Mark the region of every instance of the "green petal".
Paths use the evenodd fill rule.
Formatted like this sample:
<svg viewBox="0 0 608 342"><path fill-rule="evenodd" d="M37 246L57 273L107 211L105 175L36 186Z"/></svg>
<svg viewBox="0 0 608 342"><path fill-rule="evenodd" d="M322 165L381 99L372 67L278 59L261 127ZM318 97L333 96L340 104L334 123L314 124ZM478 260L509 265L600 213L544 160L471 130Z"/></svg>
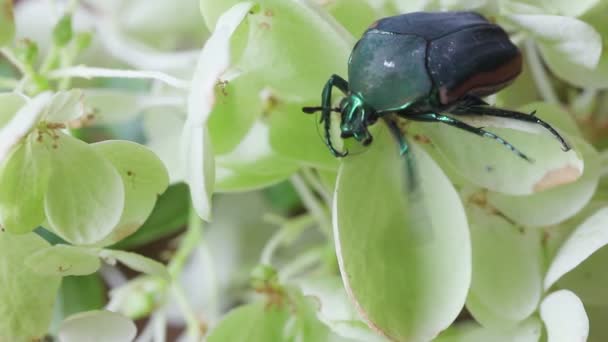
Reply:
<svg viewBox="0 0 608 342"><path fill-rule="evenodd" d="M0 129L8 123L12 119L22 106L27 102L24 96L11 92L9 93L0 93Z"/></svg>
<svg viewBox="0 0 608 342"><path fill-rule="evenodd" d="M0 321L0 341L30 341L41 338L46 334L51 320L53 307L60 283L61 277L40 275L24 265L24 260L31 254L50 245L36 234L15 235L0 232L0 288L0 313L2 317Z"/></svg>
<svg viewBox="0 0 608 342"><path fill-rule="evenodd" d="M160 277L166 280L170 280L169 273L164 265L154 260L135 253L108 249L104 249L99 252L99 256L109 261L117 260L134 270L147 274Z"/></svg>
<svg viewBox="0 0 608 342"><path fill-rule="evenodd" d="M608 243L608 230L605 229L605 225L608 220L608 208L602 208L590 217L578 227L574 231L561 246L548 269L544 283L545 289L549 289L558 279L581 263L593 253Z"/></svg>
<svg viewBox="0 0 608 342"><path fill-rule="evenodd" d="M97 311L91 311L79 313L69 317L63 321L59 330L59 339L63 342L77 342L90 340L93 335L97 341L105 341L126 342L133 341L137 333L136 325L127 318L119 314L108 311L101 310Z"/></svg>
<svg viewBox="0 0 608 342"><path fill-rule="evenodd" d="M54 95L45 111L42 120L50 122L62 123L70 121L78 118L84 114L84 99L83 91L78 89L72 89L74 90L59 92Z"/></svg>
<svg viewBox="0 0 608 342"><path fill-rule="evenodd" d="M470 206L469 213L473 252L473 272L467 307L476 320L484 326L498 329L513 326L529 317L537 308L542 295L543 256L541 243L542 233L537 230L522 231L516 226L499 216L490 214L478 207Z"/></svg>
<svg viewBox="0 0 608 342"><path fill-rule="evenodd" d="M53 170L49 182L45 202L45 210L49 228L66 240L75 244L94 244L110 234L119 221L124 207L125 196L123 183L115 167L98 152L87 144L70 136L58 132L58 138L53 141L56 147L49 149L51 156Z"/></svg>
<svg viewBox="0 0 608 342"><path fill-rule="evenodd" d="M215 173L215 161L208 130L206 126L198 125L190 125L186 122L181 139L181 150L180 159L182 167L184 180L189 186L193 207L201 218L207 221L211 220L211 197L214 191Z"/></svg>
<svg viewBox="0 0 608 342"><path fill-rule="evenodd" d="M425 123L416 125L428 137L441 153L461 175L474 184L495 191L513 195L526 195L546 190L553 187L575 181L582 175L583 167L583 162L577 151L571 150L567 152L562 151L561 146L555 138L544 132L536 133L525 131L519 129L528 129L527 125L522 125L518 130L503 128L491 128L487 130L500 136L534 160L532 163L521 158L496 141L478 136L453 127L438 123ZM519 125L511 121L508 125ZM486 118L479 118L485 122Z"/></svg>
<svg viewBox="0 0 608 342"><path fill-rule="evenodd" d="M94 114L94 124L116 124L125 123L133 119L140 113L145 97L136 92L130 91L106 89L88 89L84 91L84 98L86 105L92 109Z"/></svg>
<svg viewBox="0 0 608 342"><path fill-rule="evenodd" d="M487 198L490 204L495 207L506 216L520 224L531 227L546 226L559 223L578 213L589 201L595 192L598 184L600 172L599 157L593 147L580 138L573 138L569 140L583 156L585 167L581 177L572 183L559 186L537 193L526 196L514 196L498 193L488 193Z"/></svg>
<svg viewBox="0 0 608 342"><path fill-rule="evenodd" d="M396 143L384 128L374 135L375 141L366 152L345 158L339 172L333 210L335 240L342 277L351 296L356 302L368 324L393 339L412 341L428 341L451 324L462 309L470 283L471 269L471 255L469 234L465 213L459 198L448 179L425 152L413 145L420 181L416 184L422 194L417 202L406 201L402 165L403 161L399 156ZM415 220L426 214L428 219Z"/></svg>
<svg viewBox="0 0 608 342"><path fill-rule="evenodd" d="M96 251L88 248L78 247L60 244L42 249L27 257L25 260L26 265L37 273L42 275L57 276L86 275L94 273L100 268L101 264L99 258L96 254Z"/></svg>
<svg viewBox="0 0 608 342"><path fill-rule="evenodd" d="M541 304L540 309L540 315L545 324L548 341L586 341L589 333L589 321L582 303L578 297L573 293L567 290L562 290L552 293L545 298Z"/></svg>
<svg viewBox="0 0 608 342"><path fill-rule="evenodd" d="M4 46L11 42L14 36L15 32L15 23L13 13L13 0L0 0L0 46Z"/></svg>
<svg viewBox="0 0 608 342"><path fill-rule="evenodd" d="M504 329L495 329L483 327L474 323L463 323L457 324L451 327L439 336L434 342L511 342L515 341L520 342L538 342L541 337L542 327L538 318L534 317L513 328Z"/></svg>
<svg viewBox="0 0 608 342"><path fill-rule="evenodd" d="M251 190L268 186L284 180L297 171L299 164L293 161L276 154L270 145L269 128L261 122L257 122L235 150L226 155L218 156L216 160L217 164L217 177L215 186L218 192L227 192Z"/></svg>
<svg viewBox="0 0 608 342"><path fill-rule="evenodd" d="M167 189L169 182L168 172L160 160L153 152L141 145L126 141L106 141L90 145L111 162L121 175L124 186L125 204L120 221L110 236L102 241L105 246L119 241L135 232L146 220L154 208L157 198Z"/></svg>
<svg viewBox="0 0 608 342"><path fill-rule="evenodd" d="M52 97L51 93L47 92L38 95L30 100L23 106L16 113L0 130L0 163L3 162L15 145L16 145L35 127L40 117L43 113L47 104L48 104Z"/></svg>
<svg viewBox="0 0 608 342"><path fill-rule="evenodd" d="M0 221L3 227L13 233L27 233L39 226L45 220L44 200L51 172L51 163L45 146L32 137L17 147L0 168Z"/></svg>
<svg viewBox="0 0 608 342"><path fill-rule="evenodd" d="M181 136L184 128L185 114L177 112L168 112L163 109L148 110L143 116L143 127L147 140L146 145L156 153L168 170L170 178L172 184L184 180L183 171L179 153L175 152L180 150Z"/></svg>
<svg viewBox="0 0 608 342"><path fill-rule="evenodd" d="M289 313L285 310L271 306L267 306L265 303L259 302L258 303L250 304L233 309L210 333L207 339L208 342L223 342L227 341L240 342L257 342L280 341L284 341L283 332L284 326L289 317Z"/></svg>
<svg viewBox="0 0 608 342"><path fill-rule="evenodd" d="M539 44L542 51L558 55L569 63L584 67L590 69L594 69L599 61L602 49L602 38L598 32L590 25L580 20L571 17L552 15L518 15L509 15L507 19L534 37Z"/></svg>

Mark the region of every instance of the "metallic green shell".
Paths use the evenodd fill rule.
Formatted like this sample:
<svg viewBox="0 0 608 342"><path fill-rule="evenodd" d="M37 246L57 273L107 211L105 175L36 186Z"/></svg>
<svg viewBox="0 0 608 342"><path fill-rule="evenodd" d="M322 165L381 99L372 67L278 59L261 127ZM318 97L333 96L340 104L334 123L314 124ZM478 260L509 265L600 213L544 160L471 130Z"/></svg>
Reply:
<svg viewBox="0 0 608 342"><path fill-rule="evenodd" d="M426 40L417 36L392 34L373 30L367 32L355 47L352 52L349 63L349 82L351 92L360 94L366 103L378 111L390 109L399 108L413 101L429 95L432 89L433 85L426 68Z"/></svg>

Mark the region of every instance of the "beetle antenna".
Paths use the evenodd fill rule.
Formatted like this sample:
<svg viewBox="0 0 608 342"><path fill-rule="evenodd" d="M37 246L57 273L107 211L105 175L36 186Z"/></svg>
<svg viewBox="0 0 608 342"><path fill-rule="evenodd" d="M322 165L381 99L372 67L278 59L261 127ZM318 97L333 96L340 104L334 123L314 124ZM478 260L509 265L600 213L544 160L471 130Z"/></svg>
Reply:
<svg viewBox="0 0 608 342"><path fill-rule="evenodd" d="M318 107L303 107L302 110L304 113L311 114L315 113L324 109L324 107L320 106L316 106ZM337 108L331 108L330 111L335 112L340 112L340 109L336 107Z"/></svg>

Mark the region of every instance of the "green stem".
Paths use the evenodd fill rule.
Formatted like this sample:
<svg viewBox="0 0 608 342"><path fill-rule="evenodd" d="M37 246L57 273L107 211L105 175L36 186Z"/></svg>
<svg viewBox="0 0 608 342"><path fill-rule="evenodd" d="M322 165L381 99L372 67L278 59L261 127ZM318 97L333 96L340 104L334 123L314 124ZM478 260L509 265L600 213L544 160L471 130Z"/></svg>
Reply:
<svg viewBox="0 0 608 342"><path fill-rule="evenodd" d="M302 174L305 180L320 196L325 202L328 207L330 207L332 202L332 197L316 175L314 174L312 170L308 168L302 169Z"/></svg>
<svg viewBox="0 0 608 342"><path fill-rule="evenodd" d="M315 218L310 215L307 214L282 222L278 224L280 227L267 242L263 249L260 260L260 264L267 265L272 265L272 258L276 250L282 245L287 243L291 240L298 236L309 226L316 222Z"/></svg>
<svg viewBox="0 0 608 342"><path fill-rule="evenodd" d="M188 334L192 341L196 341L200 339L201 333L201 326L206 325L203 321L197 317L189 302L179 281L180 276L186 263L195 250L200 244L202 240L202 232L203 226L202 221L198 216L195 209L190 205L189 218L187 229L174 256L167 267L170 274L173 280L171 289L174 296L186 322Z"/></svg>
<svg viewBox="0 0 608 342"><path fill-rule="evenodd" d="M327 212L315 197L313 193L304 181L301 176L296 174L292 176L290 180L296 191L299 195L301 199L303 204L311 215L315 218L321 228L322 232L330 236L331 226L331 222L329 216Z"/></svg>
<svg viewBox="0 0 608 342"><path fill-rule="evenodd" d="M17 58L11 50L5 47L1 47L3 48L0 48L0 54L4 56L22 75L25 75L26 73L25 67L23 63Z"/></svg>
<svg viewBox="0 0 608 342"><path fill-rule="evenodd" d="M525 55L533 77L541 96L545 102L553 104L561 104L548 77L545 69L542 63L535 44L530 38L525 43Z"/></svg>

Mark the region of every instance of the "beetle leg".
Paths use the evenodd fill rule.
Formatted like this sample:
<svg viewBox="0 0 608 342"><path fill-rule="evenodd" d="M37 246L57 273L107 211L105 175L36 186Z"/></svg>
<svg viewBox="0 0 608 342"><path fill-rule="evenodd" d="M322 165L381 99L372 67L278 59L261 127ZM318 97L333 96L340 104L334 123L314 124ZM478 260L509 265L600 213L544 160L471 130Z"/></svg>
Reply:
<svg viewBox="0 0 608 342"><path fill-rule="evenodd" d="M407 173L408 191L412 191L416 190L416 177L414 165L414 157L410 150L409 144L406 140L397 124L394 119L387 117L381 118L384 120L393 136L399 144L400 150L400 155L405 157L406 169Z"/></svg>
<svg viewBox="0 0 608 342"><path fill-rule="evenodd" d="M482 128L475 127L463 122L449 116L435 113L429 113L425 114L415 114L407 117L408 119L416 121L425 121L438 122L458 128L480 136L489 138L495 140L503 145L508 149L523 159L529 162L533 162L533 160L531 159L507 141L495 134L485 130Z"/></svg>
<svg viewBox="0 0 608 342"><path fill-rule="evenodd" d="M514 111L507 110L490 106L471 106L467 107L458 108L455 114L468 114L483 115L506 118L537 124L548 130L561 144L563 152L572 149L565 140L551 125L534 115L535 111L530 114L526 114Z"/></svg>
<svg viewBox="0 0 608 342"><path fill-rule="evenodd" d="M332 90L334 86L341 90L344 94L348 92L348 84L346 80L339 76L334 74L330 78L326 84L323 90L322 95L322 111L321 122L324 123L325 139L326 144L334 156L339 157L343 157L347 155L347 153L338 151L334 148L333 144L331 141L330 131L331 125L331 120L330 116L332 111L331 102L331 96Z"/></svg>

